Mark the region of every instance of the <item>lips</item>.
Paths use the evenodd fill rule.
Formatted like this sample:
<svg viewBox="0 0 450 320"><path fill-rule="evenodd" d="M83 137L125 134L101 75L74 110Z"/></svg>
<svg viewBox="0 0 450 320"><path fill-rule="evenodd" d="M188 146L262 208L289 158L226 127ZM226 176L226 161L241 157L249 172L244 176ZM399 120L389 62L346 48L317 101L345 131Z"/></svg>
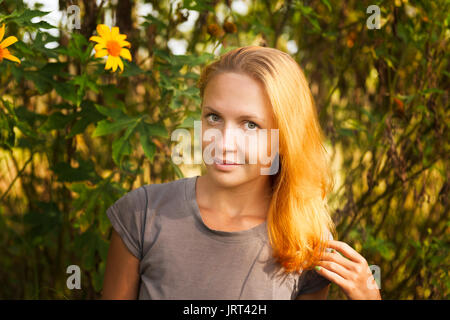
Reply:
<svg viewBox="0 0 450 320"><path fill-rule="evenodd" d="M224 159L226 160L224 161L219 160L221 159L214 158L214 162L218 164L225 165L239 165L239 163L236 163L232 161Z"/></svg>

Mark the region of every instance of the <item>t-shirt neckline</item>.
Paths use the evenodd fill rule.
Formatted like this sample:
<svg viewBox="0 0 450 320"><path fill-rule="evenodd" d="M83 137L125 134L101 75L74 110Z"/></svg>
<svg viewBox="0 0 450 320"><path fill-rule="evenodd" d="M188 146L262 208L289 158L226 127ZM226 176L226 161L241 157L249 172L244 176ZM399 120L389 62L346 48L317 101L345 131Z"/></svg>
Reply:
<svg viewBox="0 0 450 320"><path fill-rule="evenodd" d="M261 223L250 229L232 232L210 229L204 222L201 216L200 211L196 197L196 190L197 180L199 176L198 175L193 177L187 178L185 181L185 190L186 200L189 206L190 211L192 212L196 220L199 225L202 232L210 237L227 242L246 241L263 237L266 231L267 225L267 220Z"/></svg>

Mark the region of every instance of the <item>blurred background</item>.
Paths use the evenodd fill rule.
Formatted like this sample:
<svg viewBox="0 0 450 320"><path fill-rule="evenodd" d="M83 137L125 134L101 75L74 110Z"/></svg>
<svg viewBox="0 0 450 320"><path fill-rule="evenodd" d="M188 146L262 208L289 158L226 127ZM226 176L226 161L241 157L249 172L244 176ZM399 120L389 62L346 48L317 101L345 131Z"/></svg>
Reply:
<svg viewBox="0 0 450 320"><path fill-rule="evenodd" d="M171 132L180 127L193 132L193 121L200 118L200 95L196 85L201 69L221 54L236 47L251 45L270 46L289 53L304 70L314 97L336 181L335 189L328 197L340 241L348 243L378 269L383 299L448 299L450 290L449 245L449 65L449 2L444 0L430 1L391 0L387 1L348 1L190 0L176 1L112 0L44 1L0 0L0 25L5 24L4 40L13 35L18 41L8 46L0 40L0 299L96 299L100 297L111 228L105 210L124 194L145 184L160 183L203 173L202 165L177 165L171 160L172 147L179 142L171 141ZM88 39L96 33L98 23L118 27L130 43L131 61L123 59L124 72L105 70L105 58L94 58L94 43ZM81 269L81 289L68 289L66 269L75 264ZM338 286L332 284L329 299L346 299ZM20 64L4 57L8 54L18 57Z"/></svg>

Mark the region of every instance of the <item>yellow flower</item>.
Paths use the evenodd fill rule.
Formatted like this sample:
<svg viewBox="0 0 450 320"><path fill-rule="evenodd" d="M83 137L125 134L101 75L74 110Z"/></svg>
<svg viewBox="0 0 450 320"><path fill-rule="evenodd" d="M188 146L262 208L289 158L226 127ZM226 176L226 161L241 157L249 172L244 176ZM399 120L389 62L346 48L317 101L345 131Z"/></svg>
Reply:
<svg viewBox="0 0 450 320"><path fill-rule="evenodd" d="M118 67L118 65L123 72L123 63L120 57L121 57L130 61L132 60L131 55L129 50L123 47L131 47L131 44L125 40L127 36L119 33L119 27L114 27L110 28L103 24L97 25L97 31L99 36L93 36L88 40L97 42L94 48L96 52L95 55L96 58L101 57L108 56L105 67L105 70L112 69L114 73Z"/></svg>
<svg viewBox="0 0 450 320"><path fill-rule="evenodd" d="M2 41L5 31L5 27L4 23L0 29L0 61L1 63L3 59L7 59L16 62L20 64L20 60L16 57L10 54L9 50L5 48L18 41L17 37L11 36Z"/></svg>

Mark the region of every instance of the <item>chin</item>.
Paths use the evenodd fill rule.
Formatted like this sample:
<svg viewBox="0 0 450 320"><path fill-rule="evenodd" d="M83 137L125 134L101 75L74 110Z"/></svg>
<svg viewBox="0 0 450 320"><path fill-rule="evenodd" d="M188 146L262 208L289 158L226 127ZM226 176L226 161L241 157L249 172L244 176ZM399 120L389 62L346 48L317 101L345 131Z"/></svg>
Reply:
<svg viewBox="0 0 450 320"><path fill-rule="evenodd" d="M208 174L218 185L225 187L232 187L247 183L258 178L260 175L258 170L249 172L240 168L236 170L225 172L209 166L207 166Z"/></svg>

